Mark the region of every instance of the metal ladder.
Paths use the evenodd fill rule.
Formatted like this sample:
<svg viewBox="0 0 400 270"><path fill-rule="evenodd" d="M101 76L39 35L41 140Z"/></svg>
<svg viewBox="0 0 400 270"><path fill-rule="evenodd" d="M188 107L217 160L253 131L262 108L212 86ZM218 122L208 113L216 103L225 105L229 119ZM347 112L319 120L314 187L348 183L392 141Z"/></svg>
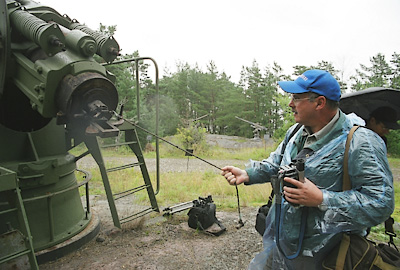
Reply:
<svg viewBox="0 0 400 270"><path fill-rule="evenodd" d="M15 213L16 222L19 222L21 231L14 229L12 224L8 221L7 224L0 224L2 226L6 226L7 231L0 236L1 239L0 244L0 269L3 264L9 264L9 268L24 269L26 266L24 260L24 256L28 256L29 263L31 269L39 269L35 255L29 225L19 187L16 173L0 166L0 194L8 197L8 207L2 206L0 209L0 216L11 213Z"/></svg>
<svg viewBox="0 0 400 270"><path fill-rule="evenodd" d="M120 132L125 132L125 142L106 145L100 147L96 136L87 136L84 140L89 153L92 155L99 167L114 224L115 227L121 228L122 224L133 220L137 218L152 212L160 212L155 195L158 194L160 183L160 170L159 141L156 137L156 178L157 182L156 191L154 192L142 151L135 126L127 121L114 125L118 130L118 136ZM117 193L113 193L108 176L109 173L130 168L139 166L144 181L143 185L124 191ZM107 168L101 153L101 148L125 146L129 147L137 157L137 162L135 162L112 168ZM118 213L115 201L126 197L146 189L151 206L135 213L122 217ZM156 88L158 96L158 67L156 62L150 57L137 57L139 58L125 59L120 61L116 61L112 63L105 63L104 66L117 64L135 62L137 98L137 121L140 121L139 99L139 90L140 86L139 81L139 61L147 60L151 60L155 67ZM158 120L159 114L158 97L156 103L156 132L158 135Z"/></svg>
<svg viewBox="0 0 400 270"><path fill-rule="evenodd" d="M103 182L112 217L113 218L114 226L121 228L122 224L133 220L154 211L159 213L159 209L153 188L142 151L135 127L127 122L125 122L120 126L118 127L120 131L125 133L125 142L106 145L100 147L96 137L88 137L85 141L86 145L99 167ZM113 194L108 175L109 173L131 168L134 167L140 167L141 173L145 184L118 193L114 193ZM118 211L115 202L116 201L143 190L146 190L150 201L151 207L146 208L135 213L132 213L122 218ZM116 147L123 146L127 145L137 157L137 162L134 162L111 168L107 168L101 153L101 148Z"/></svg>

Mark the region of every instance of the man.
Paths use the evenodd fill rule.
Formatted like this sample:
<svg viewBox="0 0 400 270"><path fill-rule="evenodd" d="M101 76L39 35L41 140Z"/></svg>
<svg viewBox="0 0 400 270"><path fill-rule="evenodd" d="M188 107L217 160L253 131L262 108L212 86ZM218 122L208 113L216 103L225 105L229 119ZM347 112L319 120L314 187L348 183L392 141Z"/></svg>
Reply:
<svg viewBox="0 0 400 270"><path fill-rule="evenodd" d="M397 111L389 107L383 106L385 107L380 107L373 111L368 119L366 127L374 131L387 143L386 137L385 137L389 132L390 129L400 129L400 125L398 124L397 123Z"/></svg>
<svg viewBox="0 0 400 270"><path fill-rule="evenodd" d="M274 203L266 219L266 228L263 238L264 249L250 262L249 269L322 269L321 262L330 250L340 241L342 232L349 232L364 235L367 228L379 224L388 218L394 209L393 179L386 156L386 149L381 139L369 129L360 128L354 133L349 152L349 173L352 189L348 191L342 191L343 159L346 137L353 124L364 125L364 121L354 115L346 115L338 109L340 97L340 86L330 73L320 70L308 70L294 81L278 82L281 88L293 96L289 104L293 112L295 121L303 126L287 142L282 156L283 141L268 159L259 162L251 161L249 167L244 170L231 166L222 167L222 174L232 186L243 183L246 185L269 182L277 175L280 166L290 164L303 149L308 149L305 159L305 174L304 183L288 177L284 178L285 182L292 184L295 188L284 186L281 205ZM296 127L292 126L286 135L285 141ZM278 215L274 215L277 207L281 207ZM275 217L281 215L277 223Z"/></svg>

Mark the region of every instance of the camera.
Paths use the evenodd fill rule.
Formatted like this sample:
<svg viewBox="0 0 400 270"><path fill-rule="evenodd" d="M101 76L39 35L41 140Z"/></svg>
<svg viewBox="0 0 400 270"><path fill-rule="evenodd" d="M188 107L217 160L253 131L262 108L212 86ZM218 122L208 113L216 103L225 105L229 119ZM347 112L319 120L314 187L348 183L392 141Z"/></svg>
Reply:
<svg viewBox="0 0 400 270"><path fill-rule="evenodd" d="M294 162L293 162L288 165L281 166L278 172L277 176L278 182L282 183L281 187L282 187L281 193L282 192L283 194L283 187L286 186L294 188L298 188L292 184L285 181L284 180L285 177L287 177L295 179L301 182L304 182L304 159L299 159ZM294 204L293 204L295 206L299 206Z"/></svg>
<svg viewBox="0 0 400 270"><path fill-rule="evenodd" d="M295 179L299 181L304 182L304 160L302 159L298 159L300 160L296 160L293 164L293 162L288 165L281 166L278 172L277 176L279 181L283 182L283 186L287 186L289 187L296 188L297 187L283 180L286 176L287 177Z"/></svg>

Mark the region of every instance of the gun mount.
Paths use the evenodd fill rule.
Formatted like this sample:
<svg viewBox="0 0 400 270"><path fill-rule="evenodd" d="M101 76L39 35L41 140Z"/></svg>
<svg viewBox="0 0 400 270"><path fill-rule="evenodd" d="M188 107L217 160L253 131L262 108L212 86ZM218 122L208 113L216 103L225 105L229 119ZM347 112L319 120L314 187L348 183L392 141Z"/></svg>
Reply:
<svg viewBox="0 0 400 270"><path fill-rule="evenodd" d="M253 129L253 133L254 139L260 139L260 131L263 130L267 131L269 130L265 127L260 125L261 124L254 123L250 121L243 119L237 116L234 117L244 122L249 123L254 130Z"/></svg>
<svg viewBox="0 0 400 270"><path fill-rule="evenodd" d="M72 247L49 257L42 256L41 262L57 258L87 242L97 234L99 225L89 207L88 184L90 173L83 172L83 181L79 184L75 174L82 174L76 167L76 160L88 154L92 154L100 169L115 226L121 226L98 143L96 138L116 136L122 130L126 132L125 137L130 140L129 146L136 155L146 184L141 189L147 190L152 204L150 211L159 211L134 127L118 122L123 129L119 129L109 121L118 104L118 94L115 84L115 76L108 71L105 66L113 62L119 54L119 45L113 38L92 30L86 26L50 8L29 0L0 0L0 193L0 236L16 230L25 233L28 250L43 255L49 250L53 253L64 243L88 230ZM83 141L89 150L78 158L68 152ZM25 218L14 215L11 210L15 204L13 197L19 189L22 195L16 199L20 206L17 212L26 214ZM6 254L0 250L0 264L11 261L16 254ZM86 187L86 206L82 205L79 188ZM96 54L104 60L102 64L94 59ZM34 261L31 257L31 267L36 269Z"/></svg>
<svg viewBox="0 0 400 270"><path fill-rule="evenodd" d="M106 68L94 61L93 56L96 52L108 62L113 61L118 55L119 47L115 40L93 31L78 22L60 14L50 8L41 6L31 1L13 1L7 0L6 23L1 36L3 57L4 61L2 69L3 79L0 83L1 106L0 123L6 127L18 131L27 131L38 130L47 124L52 118L57 118L57 124L62 124L85 127L90 125L90 121L101 121L110 117L109 111L116 108L118 101L118 94L114 85L115 77L106 70Z"/></svg>

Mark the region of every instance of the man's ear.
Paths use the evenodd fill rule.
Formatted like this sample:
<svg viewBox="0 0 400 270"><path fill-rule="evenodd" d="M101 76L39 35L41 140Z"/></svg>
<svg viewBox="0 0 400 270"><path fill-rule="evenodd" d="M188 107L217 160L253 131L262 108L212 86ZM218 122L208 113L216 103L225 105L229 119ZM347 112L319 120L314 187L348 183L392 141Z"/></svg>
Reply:
<svg viewBox="0 0 400 270"><path fill-rule="evenodd" d="M316 101L316 107L317 109L321 109L325 107L326 105L326 97L322 96L318 96L315 101Z"/></svg>

